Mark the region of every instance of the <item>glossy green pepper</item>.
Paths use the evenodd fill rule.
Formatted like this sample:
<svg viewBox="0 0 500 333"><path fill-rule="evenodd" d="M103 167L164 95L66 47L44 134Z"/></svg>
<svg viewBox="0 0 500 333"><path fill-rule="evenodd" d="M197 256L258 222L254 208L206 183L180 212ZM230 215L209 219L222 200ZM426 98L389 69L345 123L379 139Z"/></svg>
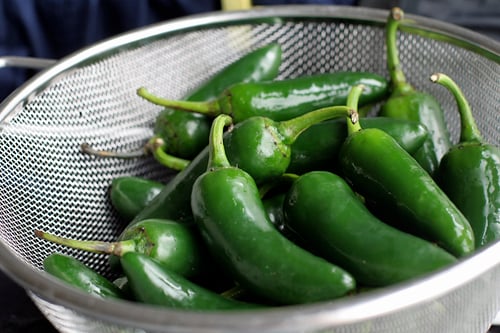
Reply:
<svg viewBox="0 0 500 333"><path fill-rule="evenodd" d="M304 114L313 110L334 105L345 105L348 93L352 86L362 84L367 87L360 101L361 105L374 103L383 99L387 95L388 84L386 79L376 74L364 72L336 72L332 73L320 74L290 79L236 84L227 89L216 99L206 102L177 101L165 99L152 95L144 88L138 88L138 94L149 101L159 105L208 115L213 117L219 114L226 114L231 116L236 124L237 123L254 116L263 116L278 121L288 120Z"/></svg>
<svg viewBox="0 0 500 333"><path fill-rule="evenodd" d="M129 252L136 252L145 254L157 260L170 269L181 275L188 277L199 275L203 268L205 258L196 229L195 230L190 226L173 221L156 219L147 219L139 222L126 228L119 237L118 241L113 242L95 241L85 241L61 237L38 230L35 231L35 235L40 238L59 244L73 248L96 253L102 253L120 257ZM111 263L112 268L119 269L117 259L113 259Z"/></svg>
<svg viewBox="0 0 500 333"><path fill-rule="evenodd" d="M457 103L461 121L460 141L455 145L443 156L437 172L437 179L438 183L469 221L474 231L476 247L481 247L500 239L500 148L485 142L478 128L469 104L458 85L448 76L440 72L431 76L431 81L439 83L448 89L453 95Z"/></svg>
<svg viewBox="0 0 500 333"><path fill-rule="evenodd" d="M399 61L399 57L396 42L396 36L400 21L403 20L404 12L399 8L395 7L391 11L387 22L386 33L387 57L387 65L391 80L391 94L387 101L382 105L379 115L383 116L406 119L419 122L425 126L429 133L429 138L425 141L420 149L412 155L422 166L429 174L433 175L438 166L440 160L444 154L448 151L451 146L450 135L447 128L443 111L437 100L431 95L424 92L416 91L413 86L407 82L403 71Z"/></svg>
<svg viewBox="0 0 500 333"><path fill-rule="evenodd" d="M334 119L313 125L302 133L292 145L291 161L287 172L299 174L310 171L317 170L334 170L338 156L338 152L347 135L347 130L344 119ZM425 140L428 138L428 132L424 126L416 122L403 119L399 119L384 117L372 117L368 118L360 118L360 123L363 128L378 128L383 130L394 138L405 150L411 154L420 148Z"/></svg>
<svg viewBox="0 0 500 333"><path fill-rule="evenodd" d="M296 139L305 129L314 124L332 118L348 115L351 110L345 106L333 106L309 112L301 116L284 121L277 122L265 117L253 117L236 124L224 137L224 143L227 148L227 155L231 163L238 166L247 172L260 184L282 175L286 170L290 162L291 146ZM207 147L183 170L170 180L162 191L131 223L149 218L166 218L181 221L192 221L192 214L189 202L192 186L197 177L205 171L209 153Z"/></svg>
<svg viewBox="0 0 500 333"><path fill-rule="evenodd" d="M354 124L348 121L348 135L340 151L340 163L342 175L346 178L356 192L360 193L368 202L372 202L383 210L392 212L399 220L417 227L427 239L435 242L455 256L460 257L470 254L474 249L474 236L471 226L465 217L418 162L402 148L390 135L379 129L362 129L359 123ZM353 99L348 101L348 105L355 109L358 94L352 94ZM363 87L355 87L357 91Z"/></svg>
<svg viewBox="0 0 500 333"><path fill-rule="evenodd" d="M261 307L258 305L247 303L225 298L218 294L200 286L188 280L174 272L150 257L139 253L130 252L121 257L120 262L127 279L128 286L133 294L135 299L143 303L181 309L198 310L225 310L250 309Z"/></svg>
<svg viewBox="0 0 500 333"><path fill-rule="evenodd" d="M232 118L222 114L214 120L209 141L210 155L207 171L198 178L193 186L191 204L194 217L209 248L214 255L244 289L259 296L280 304L305 303L332 299L346 294L355 288L355 281L347 272L304 250L293 243L280 234L268 219L260 197L256 183L248 173L230 164L226 156L222 136L224 126L230 124Z"/></svg>
<svg viewBox="0 0 500 333"><path fill-rule="evenodd" d="M44 259L43 264L44 270L48 273L77 288L96 296L107 298L114 298L123 299L124 295L120 289L110 281L74 257L58 253L53 253Z"/></svg>
<svg viewBox="0 0 500 333"><path fill-rule="evenodd" d="M110 186L109 193L110 200L113 206L124 221L128 223L153 200L153 198L157 196L165 186L163 183L141 177L133 176L121 176L113 179Z"/></svg>
<svg viewBox="0 0 500 333"><path fill-rule="evenodd" d="M283 207L286 224L305 239L311 251L338 265L351 273L358 283L368 286L384 286L408 280L442 268L456 262L456 258L441 248L427 241L394 228L376 218L359 199L346 182L338 175L324 171L313 171L305 174L296 180L287 194Z"/></svg>
<svg viewBox="0 0 500 333"><path fill-rule="evenodd" d="M88 144L82 144L82 151L92 155L107 157L134 158L151 153L159 163L174 170L182 170L207 144L211 118L201 114L184 112L165 107L157 116L153 130L154 134L142 149L136 152L124 153L93 150ZM274 79L278 75L281 62L282 49L278 43L272 43L252 51L224 68L206 81L186 97L186 101L205 101L215 98L228 87L241 82L250 82Z"/></svg>

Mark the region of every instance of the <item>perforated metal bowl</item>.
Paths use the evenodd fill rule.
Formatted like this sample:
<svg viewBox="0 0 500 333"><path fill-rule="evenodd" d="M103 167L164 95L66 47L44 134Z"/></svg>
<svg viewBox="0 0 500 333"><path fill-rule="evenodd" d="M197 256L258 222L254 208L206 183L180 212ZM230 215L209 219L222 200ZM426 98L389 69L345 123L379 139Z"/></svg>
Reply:
<svg viewBox="0 0 500 333"><path fill-rule="evenodd" d="M250 11L213 13L170 21L128 33L92 46L59 61L32 79L3 102L0 107L0 267L25 288L35 303L60 332L335 332L352 333L375 332L437 332L486 332L500 308L500 243L495 244L449 268L424 278L380 290L329 302L240 313L218 313L177 311L132 303L95 298L65 285L42 272L42 259L54 251L71 254L105 275L110 276L105 256L71 250L36 239L32 230L41 229L71 238L110 240L115 238L123 228L107 200L107 189L113 177L133 174L166 181L169 174L150 159L122 160L94 158L80 153L79 144L86 142L103 149L126 150L138 148L149 136L158 108L137 97L134 91L141 85L158 94L178 98L222 68L250 50L274 41L282 44L284 60L279 78L284 78L337 70L370 71L386 76L384 26L388 12L363 8L324 6L283 6L256 8ZM436 71L447 73L465 90L485 139L500 145L500 44L468 30L433 20L408 15L415 23L404 25L399 36L400 57L409 81L418 89L434 94L443 105L454 139L458 134L458 120L453 99L445 89L429 82L429 75Z"/></svg>

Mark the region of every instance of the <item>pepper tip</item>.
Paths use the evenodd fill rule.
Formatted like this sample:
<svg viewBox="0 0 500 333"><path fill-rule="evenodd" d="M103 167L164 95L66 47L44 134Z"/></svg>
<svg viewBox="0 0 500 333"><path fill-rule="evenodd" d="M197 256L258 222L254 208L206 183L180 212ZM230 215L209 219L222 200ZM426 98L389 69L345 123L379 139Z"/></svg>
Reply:
<svg viewBox="0 0 500 333"><path fill-rule="evenodd" d="M440 74L439 73L435 73L430 76L430 81L434 83L438 82L440 77Z"/></svg>
<svg viewBox="0 0 500 333"><path fill-rule="evenodd" d="M397 7L393 7L391 10L390 14L391 18L397 21L399 21L403 20L404 16L404 12L401 8Z"/></svg>

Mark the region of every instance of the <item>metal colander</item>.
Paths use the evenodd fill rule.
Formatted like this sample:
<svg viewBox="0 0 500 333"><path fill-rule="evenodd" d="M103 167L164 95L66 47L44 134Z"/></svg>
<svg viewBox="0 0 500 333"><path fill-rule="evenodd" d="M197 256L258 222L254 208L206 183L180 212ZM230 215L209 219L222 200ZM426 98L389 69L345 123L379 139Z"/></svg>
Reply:
<svg viewBox="0 0 500 333"><path fill-rule="evenodd" d="M152 133L152 125L160 109L136 96L136 88L145 86L156 94L178 99L225 66L251 50L271 42L279 42L283 49L283 61L279 79L330 71L371 71L388 77L385 59L384 26L388 11L351 7L301 5L254 8L248 11L210 13L170 21L127 33L82 50L45 69L6 99L0 106L0 267L25 288L35 303L57 329L63 332L332 332L340 333L486 332L500 309L500 243L494 244L452 267L421 279L330 302L247 312L191 312L166 309L129 302L96 298L65 285L42 271L42 260L54 251L72 255L110 278L106 256L73 250L35 238L33 231L39 229L67 237L81 239L114 240L124 227L108 202L107 191L112 179L117 176L134 175L165 181L172 175L151 159L118 160L91 157L80 152L80 143L87 142L99 149L130 150L139 148ZM458 136L459 123L454 100L445 89L429 82L429 76L436 71L447 73L464 89L484 137L493 144L500 144L500 44L463 28L429 19L407 15L414 22L403 25L398 36L400 57L408 79L418 89L434 94L443 106L454 141Z"/></svg>

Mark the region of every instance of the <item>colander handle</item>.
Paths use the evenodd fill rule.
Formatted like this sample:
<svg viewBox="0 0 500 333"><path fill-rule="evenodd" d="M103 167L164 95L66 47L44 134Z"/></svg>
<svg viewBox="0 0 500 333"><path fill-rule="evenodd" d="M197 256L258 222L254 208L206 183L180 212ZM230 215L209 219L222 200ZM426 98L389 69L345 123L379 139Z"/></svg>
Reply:
<svg viewBox="0 0 500 333"><path fill-rule="evenodd" d="M12 56L4 56L0 58L0 68L9 67L16 67L34 69L43 69L52 65L56 63L56 60L51 59L37 58L30 57Z"/></svg>

